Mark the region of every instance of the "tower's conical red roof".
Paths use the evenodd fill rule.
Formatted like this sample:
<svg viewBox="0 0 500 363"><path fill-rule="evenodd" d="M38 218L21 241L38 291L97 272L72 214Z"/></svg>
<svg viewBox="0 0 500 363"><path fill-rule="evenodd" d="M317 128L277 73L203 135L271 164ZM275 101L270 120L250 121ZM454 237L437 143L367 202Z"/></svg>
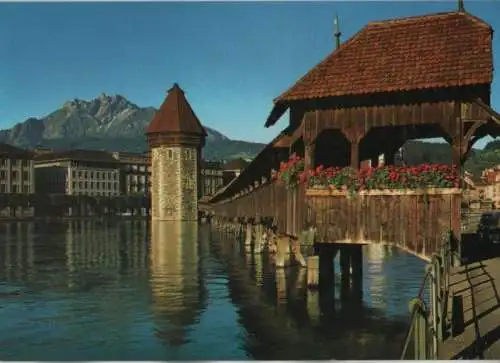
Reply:
<svg viewBox="0 0 500 363"><path fill-rule="evenodd" d="M177 133L196 134L204 136L206 135L206 131L192 109L185 96L183 91L176 82L169 91L166 98L158 111L153 118L146 131L146 134L163 133Z"/></svg>

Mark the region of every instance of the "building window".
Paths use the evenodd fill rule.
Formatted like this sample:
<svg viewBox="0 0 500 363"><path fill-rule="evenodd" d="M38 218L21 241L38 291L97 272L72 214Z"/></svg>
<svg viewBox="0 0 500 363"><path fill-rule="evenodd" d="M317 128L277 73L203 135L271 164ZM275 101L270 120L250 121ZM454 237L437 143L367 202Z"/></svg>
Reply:
<svg viewBox="0 0 500 363"><path fill-rule="evenodd" d="M12 184L12 192L14 193L18 193L19 189L18 191L18 185L14 184L13 186Z"/></svg>
<svg viewBox="0 0 500 363"><path fill-rule="evenodd" d="M16 171L12 171L12 180L14 181L18 180L18 172Z"/></svg>
<svg viewBox="0 0 500 363"><path fill-rule="evenodd" d="M0 184L0 191L1 193L5 193L6 191L6 185L4 184Z"/></svg>

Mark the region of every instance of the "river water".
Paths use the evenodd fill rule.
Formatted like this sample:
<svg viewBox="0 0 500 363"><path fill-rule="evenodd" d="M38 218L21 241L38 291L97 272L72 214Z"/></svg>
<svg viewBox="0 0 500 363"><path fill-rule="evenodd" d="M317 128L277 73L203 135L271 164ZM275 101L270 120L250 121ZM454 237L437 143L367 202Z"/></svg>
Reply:
<svg viewBox="0 0 500 363"><path fill-rule="evenodd" d="M284 359L399 359L409 318L408 301L417 294L426 264L414 256L387 246L363 246L363 298L356 301L341 295L338 286L328 292L312 292L304 287L305 271L297 268L275 272L265 256L252 257L240 252L238 243L210 232L207 225L168 223L149 224L143 221L99 222L92 221L68 221L48 224L20 222L0 224L0 360L203 360Z"/></svg>

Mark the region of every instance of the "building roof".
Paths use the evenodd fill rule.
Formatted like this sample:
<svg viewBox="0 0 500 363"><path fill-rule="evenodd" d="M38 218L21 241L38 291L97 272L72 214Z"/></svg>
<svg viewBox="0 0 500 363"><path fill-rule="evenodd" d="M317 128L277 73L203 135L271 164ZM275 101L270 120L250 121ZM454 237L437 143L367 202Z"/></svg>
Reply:
<svg viewBox="0 0 500 363"><path fill-rule="evenodd" d="M151 161L151 157L148 155L144 153L140 153L126 152L118 151L116 152L110 152L110 153L113 158L121 163L136 164L149 164Z"/></svg>
<svg viewBox="0 0 500 363"><path fill-rule="evenodd" d="M65 160L84 161L99 162L114 163L118 164L118 160L115 159L110 152L98 150L71 149L73 150L66 150L58 151L51 153L46 153L35 156L35 161L38 162L56 160Z"/></svg>
<svg viewBox="0 0 500 363"><path fill-rule="evenodd" d="M34 157L33 153L27 150L13 146L9 144L4 143L0 143L0 156L26 158L30 159Z"/></svg>
<svg viewBox="0 0 500 363"><path fill-rule="evenodd" d="M307 73L290 88L274 100L275 106L266 123L266 127L273 125L286 110L290 102L338 96L352 96L366 94L464 86L478 84L491 84L493 75L492 39L493 29L482 20L463 11L449 12L374 22L367 25Z"/></svg>
<svg viewBox="0 0 500 363"><path fill-rule="evenodd" d="M220 161L208 161L204 159L201 159L200 162L200 167L203 169L218 169L222 170L222 162Z"/></svg>
<svg viewBox="0 0 500 363"><path fill-rule="evenodd" d="M169 91L165 100L147 128L146 134L155 133L185 133L202 135L206 135L206 131L192 109L185 96L183 91L176 82Z"/></svg>
<svg viewBox="0 0 500 363"><path fill-rule="evenodd" d="M239 158L230 161L224 164L223 167L224 170L242 170L246 168L249 164L250 163L241 158Z"/></svg>

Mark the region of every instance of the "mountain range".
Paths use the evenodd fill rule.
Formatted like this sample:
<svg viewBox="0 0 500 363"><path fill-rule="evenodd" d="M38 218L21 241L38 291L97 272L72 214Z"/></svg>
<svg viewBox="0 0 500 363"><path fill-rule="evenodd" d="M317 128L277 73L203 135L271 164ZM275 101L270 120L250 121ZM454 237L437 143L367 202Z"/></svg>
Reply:
<svg viewBox="0 0 500 363"><path fill-rule="evenodd" d="M62 107L42 118L30 118L15 125L10 129L0 130L0 142L26 148L40 146L60 149L73 148L119 151L142 152L147 150L147 146L144 131L158 109L151 107L140 107L122 96L102 94L96 98L89 101L76 99L65 102ZM253 158L266 144L230 139L218 131L205 126L208 135L203 152L206 160L228 160L241 157L247 159Z"/></svg>
<svg viewBox="0 0 500 363"><path fill-rule="evenodd" d="M58 149L76 148L115 151L145 152L148 148L144 134L145 129L157 110L152 107L140 107L122 96L102 94L96 98L89 101L76 99L65 102L60 108L42 118L30 118L15 125L10 129L0 130L0 142L26 148L40 146ZM205 126L208 134L203 152L205 160L229 160L237 158L251 159L261 151L265 144L246 141L232 140L220 132L209 127ZM451 148L446 144L410 141L405 144L405 161L411 165L422 163L451 163ZM492 141L482 150L473 150L465 168L477 175L485 168L500 164L500 141Z"/></svg>

